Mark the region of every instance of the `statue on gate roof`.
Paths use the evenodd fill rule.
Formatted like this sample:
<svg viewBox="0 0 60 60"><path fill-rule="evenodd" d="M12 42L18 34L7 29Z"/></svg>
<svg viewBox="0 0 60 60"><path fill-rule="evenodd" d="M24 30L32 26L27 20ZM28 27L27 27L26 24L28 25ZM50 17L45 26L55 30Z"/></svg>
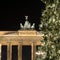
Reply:
<svg viewBox="0 0 60 60"><path fill-rule="evenodd" d="M28 16L25 16L26 21L25 22L24 27L22 23L20 23L20 25L21 29L26 30L34 29L35 27L35 23L32 24L32 27L28 20Z"/></svg>

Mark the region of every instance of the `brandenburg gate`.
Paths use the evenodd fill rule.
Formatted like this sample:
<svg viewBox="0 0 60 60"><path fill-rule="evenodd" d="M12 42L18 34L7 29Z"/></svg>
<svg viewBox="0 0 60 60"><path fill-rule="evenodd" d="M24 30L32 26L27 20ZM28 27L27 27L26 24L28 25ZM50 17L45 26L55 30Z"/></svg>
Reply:
<svg viewBox="0 0 60 60"><path fill-rule="evenodd" d="M42 44L41 41L43 38L44 35L39 33L39 32L37 32L36 30L26 30L26 29L25 30L18 30L18 31L0 31L0 60L27 60L28 57L30 58L28 60L36 60L36 47ZM30 54L28 54L29 52L28 50L30 50ZM20 27L23 28L23 26ZM28 24L26 23L25 25ZM26 48L28 48L27 50ZM30 47L30 49L29 48ZM24 54L24 53L26 53ZM33 24L34 25L34 24ZM25 49L24 48L25 48ZM28 55L27 55L28 54ZM29 55L29 56L28 55Z"/></svg>

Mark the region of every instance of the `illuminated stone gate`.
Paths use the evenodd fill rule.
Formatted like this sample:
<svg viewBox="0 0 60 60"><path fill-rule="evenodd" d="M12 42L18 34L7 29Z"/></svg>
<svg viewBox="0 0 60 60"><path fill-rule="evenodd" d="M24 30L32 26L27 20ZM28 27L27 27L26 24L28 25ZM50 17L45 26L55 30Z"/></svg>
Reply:
<svg viewBox="0 0 60 60"><path fill-rule="evenodd" d="M18 53L17 54L18 59L14 59L17 60L22 60L22 46L31 46L31 60L35 60L36 56L35 52L36 54L36 46L41 45L41 41L43 38L43 34L39 34L37 31L33 30L22 30L18 31L8 31L8 32L7 34L5 30L5 34L1 35L0 36L0 60L4 60L2 54L2 46L6 46L7 48L7 55L6 53L7 57L6 55L7 60L13 60L12 57L13 59L12 52L12 46L17 46Z"/></svg>
<svg viewBox="0 0 60 60"><path fill-rule="evenodd" d="M32 27L28 20L28 16L25 16L26 20L24 25L24 27L22 23L20 23L21 30L15 31L0 31L0 60L27 60L25 59L29 57L28 56L23 59L23 54L22 53L24 52L21 52L25 50L23 50L23 46L31 46L31 59L26 59L29 60L35 60L36 58L36 47L42 44L41 41L42 40L44 35L40 33L33 29L35 29L35 23L32 24ZM28 52L28 50L26 54L25 52L25 56ZM16 52L17 50L17 54ZM15 47L15 48L14 49L14 47ZM16 50L16 51L15 52L15 50ZM5 52L4 53L4 51L5 51ZM17 57L17 58L16 59L16 57Z"/></svg>

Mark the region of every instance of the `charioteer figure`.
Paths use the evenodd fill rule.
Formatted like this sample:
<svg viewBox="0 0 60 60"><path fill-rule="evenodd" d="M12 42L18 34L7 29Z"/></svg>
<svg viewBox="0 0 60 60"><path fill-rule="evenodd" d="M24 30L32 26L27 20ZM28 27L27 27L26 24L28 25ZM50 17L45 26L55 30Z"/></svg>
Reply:
<svg viewBox="0 0 60 60"><path fill-rule="evenodd" d="M20 23L20 26L22 30L30 30L30 29L34 30L35 28L35 23L32 24L32 27L28 20L28 16L25 16L26 21L25 22L24 27L22 23Z"/></svg>

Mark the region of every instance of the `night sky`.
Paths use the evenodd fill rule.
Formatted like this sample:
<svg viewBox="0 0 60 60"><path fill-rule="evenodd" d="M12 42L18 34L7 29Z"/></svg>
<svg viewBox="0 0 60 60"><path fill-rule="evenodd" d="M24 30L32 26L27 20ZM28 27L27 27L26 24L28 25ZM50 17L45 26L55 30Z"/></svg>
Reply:
<svg viewBox="0 0 60 60"><path fill-rule="evenodd" d="M21 1L16 0L14 1L9 1L5 3L2 2L0 5L0 30L18 30L20 28L19 24L21 21L24 25L25 19L25 17L23 16L28 15L29 17L29 21L32 25L32 23L36 23L36 27L35 25L37 31L38 29L38 24L40 23L40 19L42 11L43 10L45 9L45 4L39 0L34 0L36 1L30 0L19 0Z"/></svg>

